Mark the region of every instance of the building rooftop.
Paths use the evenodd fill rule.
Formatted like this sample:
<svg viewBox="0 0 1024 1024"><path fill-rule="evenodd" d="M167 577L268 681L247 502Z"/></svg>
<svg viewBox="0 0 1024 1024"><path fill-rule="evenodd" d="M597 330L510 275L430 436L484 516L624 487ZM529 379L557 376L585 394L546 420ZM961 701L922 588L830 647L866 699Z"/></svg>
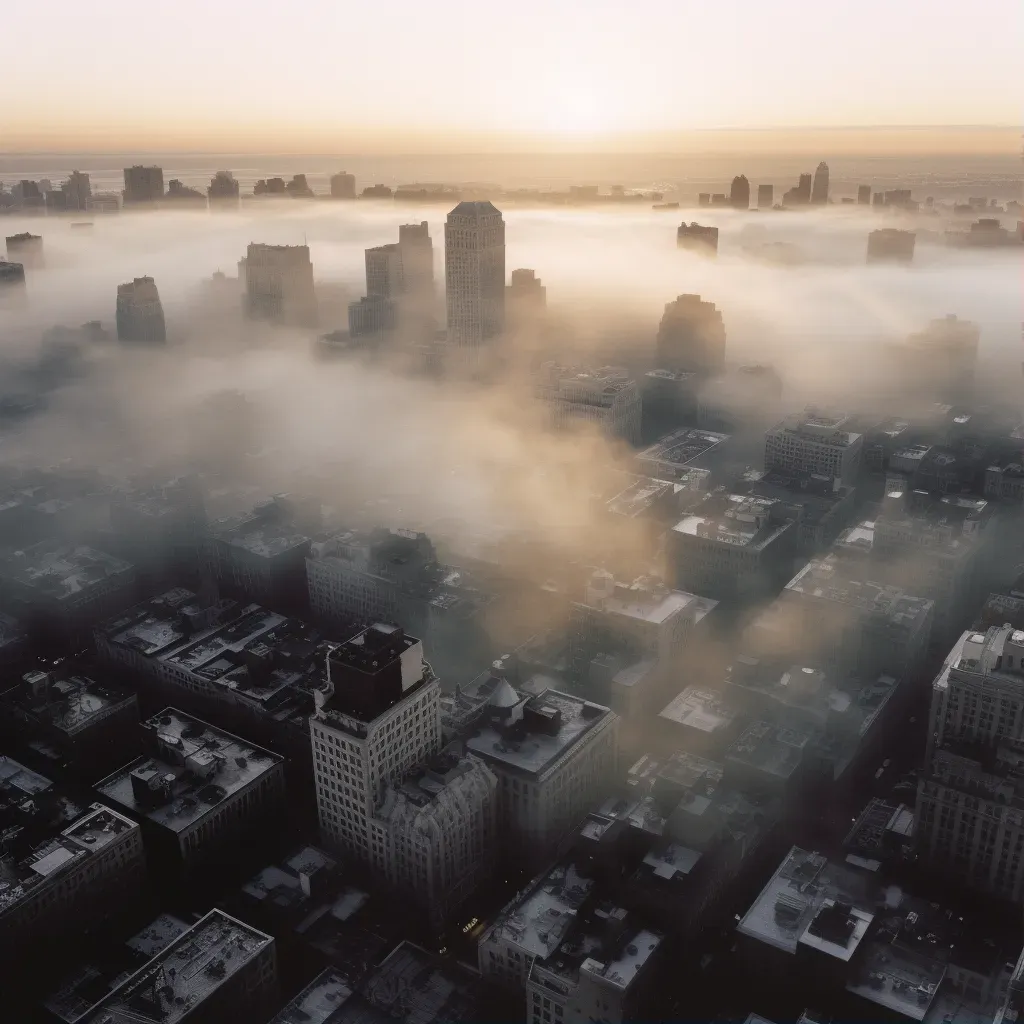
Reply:
<svg viewBox="0 0 1024 1024"><path fill-rule="evenodd" d="M467 749L481 757L485 762L502 764L505 768L531 775L540 776L570 748L600 724L608 721L614 715L608 708L550 688L529 700L528 707L545 722L547 731L529 728L508 732L500 731L492 725L486 725L465 742Z"/></svg>
<svg viewBox="0 0 1024 1024"><path fill-rule="evenodd" d="M105 584L110 577L125 576L134 572L134 567L128 562L90 547L69 545L53 547L50 541L6 557L0 563L0 575L31 589L48 600L61 601L81 595L96 586Z"/></svg>
<svg viewBox="0 0 1024 1024"><path fill-rule="evenodd" d="M772 722L758 721L751 724L732 745L726 755L727 761L744 764L781 779L788 779L801 764L805 749L812 743L815 737L815 730L810 725L795 722L791 725L783 725Z"/></svg>
<svg viewBox="0 0 1024 1024"><path fill-rule="evenodd" d="M118 805L175 832L186 831L221 801L247 787L282 762L278 756L172 708L167 708L142 724L149 733L149 743L155 750L154 756L142 756L96 784L96 791Z"/></svg>
<svg viewBox="0 0 1024 1024"><path fill-rule="evenodd" d="M268 1024L335 1024L335 1015L348 1000L354 990L349 981L341 971L333 967L325 970L314 979L271 1020Z"/></svg>
<svg viewBox="0 0 1024 1024"><path fill-rule="evenodd" d="M859 440L863 435L843 429L850 423L850 415L843 413L831 413L807 408L804 412L787 417L770 430L769 434L784 432L797 435L820 443L838 447L848 447Z"/></svg>
<svg viewBox="0 0 1024 1024"><path fill-rule="evenodd" d="M59 878L73 865L77 865L108 845L126 831L139 828L135 823L103 805L93 804L87 813L62 831L40 842L30 851L17 859L7 858L0 860L0 916L32 896L36 888Z"/></svg>
<svg viewBox="0 0 1024 1024"><path fill-rule="evenodd" d="M660 719L680 724L707 734L711 734L729 729L735 721L736 713L722 697L719 693L692 686L682 691L658 714Z"/></svg>
<svg viewBox="0 0 1024 1024"><path fill-rule="evenodd" d="M636 518L647 514L661 503L672 500L676 493L678 485L672 482L648 477L638 477L625 489L608 501L606 505L610 513L628 518Z"/></svg>
<svg viewBox="0 0 1024 1024"><path fill-rule="evenodd" d="M144 967L118 986L91 1009L82 1020L82 1024L136 1024L140 1021L157 1021L161 1024L174 1024L187 1018L193 1010L250 961L273 943L272 937L218 910L213 910L164 948Z"/></svg>
<svg viewBox="0 0 1024 1024"><path fill-rule="evenodd" d="M656 625L660 625L685 613L686 618L694 624L701 622L720 602L683 591L668 588L658 577L643 576L629 583L615 583L606 596L602 596L588 604L607 613Z"/></svg>
<svg viewBox="0 0 1024 1024"><path fill-rule="evenodd" d="M773 518L779 503L778 499L716 492L707 496L694 510L693 514L687 515L672 528L674 534L699 538L735 547L742 547L752 550L763 550L791 527L790 521L778 522Z"/></svg>
<svg viewBox="0 0 1024 1024"><path fill-rule="evenodd" d="M57 673L34 671L26 674L18 685L0 695L0 702L39 722L70 737L78 733L104 718L112 711L132 703L136 700L134 695L99 682L89 677L75 674L63 676Z"/></svg>
<svg viewBox="0 0 1024 1024"><path fill-rule="evenodd" d="M639 453L637 459L641 466L656 466L683 468L729 440L731 435L693 428L683 428L668 435Z"/></svg>

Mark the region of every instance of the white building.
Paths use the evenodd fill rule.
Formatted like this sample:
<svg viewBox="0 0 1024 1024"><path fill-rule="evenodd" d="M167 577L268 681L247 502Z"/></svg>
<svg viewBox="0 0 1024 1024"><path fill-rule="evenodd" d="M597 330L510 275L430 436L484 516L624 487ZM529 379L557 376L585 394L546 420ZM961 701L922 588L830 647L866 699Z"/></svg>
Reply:
<svg viewBox="0 0 1024 1024"><path fill-rule="evenodd" d="M767 432L765 447L765 469L776 468L793 472L807 472L837 479L845 486L855 487L860 470L863 444L863 435L843 429L850 419L845 415L836 415L807 409L803 413L787 418Z"/></svg>
<svg viewBox="0 0 1024 1024"><path fill-rule="evenodd" d="M148 752L94 785L97 792L143 824L153 857L168 866L190 869L216 856L281 807L284 799L284 763L281 757L172 708L167 708L141 725Z"/></svg>
<svg viewBox="0 0 1024 1024"><path fill-rule="evenodd" d="M980 890L1017 903L1024 901L1024 762L1016 750L1024 733L1024 631L1001 625L983 633L967 631L956 642L933 685L929 730L931 749L918 786L915 826L918 853L928 862Z"/></svg>
<svg viewBox="0 0 1024 1024"><path fill-rule="evenodd" d="M57 835L42 842L24 856L0 858L0 947L63 934L80 926L84 915L95 921L126 905L141 893L146 867L140 827L128 818L96 802L87 813Z"/></svg>
<svg viewBox="0 0 1024 1024"><path fill-rule="evenodd" d="M239 262L239 276L245 285L245 309L250 317L293 326L315 326L318 317L312 265L307 245L291 246L250 243L244 260Z"/></svg>
<svg viewBox="0 0 1024 1024"><path fill-rule="evenodd" d="M445 228L446 305L449 344L459 348L476 348L502 332L504 328L505 278L505 225L500 212L488 201L472 202L460 202L448 215Z"/></svg>
<svg viewBox="0 0 1024 1024"><path fill-rule="evenodd" d="M517 692L504 679L495 690L465 747L488 765L499 781L498 815L503 846L527 864L536 866L553 857L560 843L604 794L616 771L619 717L607 708L574 696L549 689L535 696Z"/></svg>
<svg viewBox="0 0 1024 1024"><path fill-rule="evenodd" d="M141 1021L158 1021L162 1024L220 1024L227 1021L262 1020L278 999L276 952L274 938L215 908L157 953L146 965L123 981L78 1019L78 1024L136 1024Z"/></svg>
<svg viewBox="0 0 1024 1024"><path fill-rule="evenodd" d="M387 865L390 845L387 822L377 818L389 786L398 786L407 775L441 750L440 684L423 658L422 642L398 628L377 624L331 650L327 661L328 686L316 694L317 708L310 725L320 825L324 839L353 858L376 867Z"/></svg>
<svg viewBox="0 0 1024 1024"><path fill-rule="evenodd" d="M435 921L443 921L482 883L488 879L493 868L497 846L497 778L478 758L442 753L426 769L406 778L400 785L388 787L375 819L385 824L388 838L379 868L395 888L408 891L412 899L426 908Z"/></svg>
<svg viewBox="0 0 1024 1024"><path fill-rule="evenodd" d="M639 442L641 426L641 393L637 382L622 368L609 366L591 370L564 366L554 362L547 362L542 365L535 382L535 394L550 407L554 425L559 429L581 421L595 423L610 437L619 437L631 443Z"/></svg>

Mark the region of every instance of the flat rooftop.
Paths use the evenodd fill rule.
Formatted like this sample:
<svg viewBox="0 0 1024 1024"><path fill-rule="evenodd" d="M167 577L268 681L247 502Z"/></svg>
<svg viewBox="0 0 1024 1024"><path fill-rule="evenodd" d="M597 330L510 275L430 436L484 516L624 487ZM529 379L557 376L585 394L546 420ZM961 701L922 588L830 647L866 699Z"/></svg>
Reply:
<svg viewBox="0 0 1024 1024"><path fill-rule="evenodd" d="M127 576L135 571L131 563L90 547L67 545L56 547L44 543L7 557L0 561L0 575L36 591L47 598L58 601L73 598L86 592L92 587L104 584L110 577Z"/></svg>
<svg viewBox="0 0 1024 1024"><path fill-rule="evenodd" d="M728 761L744 764L781 779L788 779L801 763L804 749L813 738L812 729L797 726L789 727L759 720L751 724L730 748L726 756Z"/></svg>
<svg viewBox="0 0 1024 1024"><path fill-rule="evenodd" d="M164 1024L173 1024L184 1019L200 1004L249 962L273 943L272 937L220 911L215 909L164 948L144 967L126 980L105 997L82 1019L81 1024L132 1024L150 1020Z"/></svg>
<svg viewBox="0 0 1024 1024"><path fill-rule="evenodd" d="M271 559L289 551L301 548L310 542L309 536L298 532L285 526L260 526L255 528L241 531L229 538L227 542L230 546L238 548L258 557Z"/></svg>
<svg viewBox="0 0 1024 1024"><path fill-rule="evenodd" d="M98 792L121 807L175 832L186 831L220 802L245 788L282 763L281 757L174 709L167 708L143 724L151 731L151 741L160 751L160 756L142 756L101 781L95 787Z"/></svg>
<svg viewBox="0 0 1024 1024"><path fill-rule="evenodd" d="M551 709L561 715L561 723L557 733L553 735L537 731L526 732L519 740L506 737L491 725L487 725L466 741L466 748L491 763L498 762L511 769L534 775L540 775L568 749L599 725L607 722L614 715L608 708L553 689L547 689L531 700L531 707Z"/></svg>
<svg viewBox="0 0 1024 1024"><path fill-rule="evenodd" d="M353 993L354 989L344 974L334 967L325 970L314 979L271 1020L268 1024L334 1024L333 1017Z"/></svg>
<svg viewBox="0 0 1024 1024"><path fill-rule="evenodd" d="M717 692L710 691L691 686L682 691L658 714L659 719L679 724L709 734L728 729L736 719L736 714Z"/></svg>
<svg viewBox="0 0 1024 1024"><path fill-rule="evenodd" d="M111 712L134 702L136 696L81 675L62 676L40 672L30 672L18 685L0 696L4 703L16 707L26 714L69 736L75 735L93 723L102 720Z"/></svg>
<svg viewBox="0 0 1024 1024"><path fill-rule="evenodd" d="M670 589L662 585L651 585L639 579L633 585L617 585L609 597L605 598L600 606L603 611L633 619L659 625L685 611L694 622L702 620L718 605L717 601L684 591Z"/></svg>
<svg viewBox="0 0 1024 1024"><path fill-rule="evenodd" d="M610 513L628 518L636 518L646 514L659 503L672 498L676 490L676 486L673 482L647 477L638 477L628 487L609 500L605 505Z"/></svg>
<svg viewBox="0 0 1024 1024"><path fill-rule="evenodd" d="M729 440L730 435L696 428L683 428L672 433L640 452L637 456L639 462L681 467L689 464L714 448Z"/></svg>

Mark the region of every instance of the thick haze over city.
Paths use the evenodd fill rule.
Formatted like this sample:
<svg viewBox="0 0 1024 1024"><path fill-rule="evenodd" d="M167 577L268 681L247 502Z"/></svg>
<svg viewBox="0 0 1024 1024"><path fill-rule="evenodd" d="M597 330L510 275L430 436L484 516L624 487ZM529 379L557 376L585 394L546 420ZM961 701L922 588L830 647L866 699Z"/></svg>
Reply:
<svg viewBox="0 0 1024 1024"><path fill-rule="evenodd" d="M1011 1023L1024 1015L1024 220L1019 115L1020 4L983 0L968 11L918 2L535 5L491 11L452 0L382 9L181 2L172 10L115 3L73 19L21 5L0 15L0 60L15 99L0 110L0 798L0 1024L575 1024Z"/></svg>

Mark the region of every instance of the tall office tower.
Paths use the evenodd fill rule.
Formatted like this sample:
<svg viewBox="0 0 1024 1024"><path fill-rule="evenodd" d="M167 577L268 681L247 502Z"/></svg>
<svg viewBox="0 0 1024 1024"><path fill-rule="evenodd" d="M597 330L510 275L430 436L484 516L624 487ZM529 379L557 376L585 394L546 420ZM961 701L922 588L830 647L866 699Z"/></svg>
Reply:
<svg viewBox="0 0 1024 1024"><path fill-rule="evenodd" d="M749 182L745 175L739 175L734 178L731 184L730 195L730 204L733 208L744 210L749 209L750 201L750 187Z"/></svg>
<svg viewBox="0 0 1024 1024"><path fill-rule="evenodd" d="M434 280L433 248L427 220L417 223L399 225L399 247L401 252L404 286L406 293L413 295L425 295L433 292Z"/></svg>
<svg viewBox="0 0 1024 1024"><path fill-rule="evenodd" d="M926 389L942 401L954 403L968 398L973 390L980 337L980 329L975 323L960 319L951 313L942 318L932 320L924 330L910 335L902 348L901 354L905 365L903 375L917 387Z"/></svg>
<svg viewBox="0 0 1024 1024"><path fill-rule="evenodd" d="M74 170L62 187L65 197L66 209L82 211L86 210L91 196L91 187L89 174Z"/></svg>
<svg viewBox="0 0 1024 1024"><path fill-rule="evenodd" d="M677 247L709 256L717 256L719 237L719 229L715 226L704 226L692 221L688 226L684 220L677 230Z"/></svg>
<svg viewBox="0 0 1024 1024"><path fill-rule="evenodd" d="M239 184L230 171L217 171L207 190L207 194L211 207L216 206L228 208L238 206L240 190Z"/></svg>
<svg viewBox="0 0 1024 1024"><path fill-rule="evenodd" d="M818 165L814 174L813 183L811 193L811 203L819 205L828 203L829 193L829 169L827 164L823 161Z"/></svg>
<svg viewBox="0 0 1024 1024"><path fill-rule="evenodd" d="M926 862L975 888L1019 904L1024 898L1024 822L1019 809L1024 798L1024 778L1019 750L1024 733L1024 632L1008 626L993 627L984 632L966 631L955 644L933 684L929 728L929 748L918 785L915 826L918 853Z"/></svg>
<svg viewBox="0 0 1024 1024"><path fill-rule="evenodd" d="M448 335L449 343L458 348L477 348L502 332L504 325L505 273L505 226L501 213L489 201L462 202L448 214L445 230L446 298Z"/></svg>
<svg viewBox="0 0 1024 1024"><path fill-rule="evenodd" d="M398 243L391 243L365 250L366 283L367 297L378 298L394 299L404 292L404 283L402 251Z"/></svg>
<svg viewBox="0 0 1024 1024"><path fill-rule="evenodd" d="M858 185L857 202L860 205L870 205L872 191L870 185Z"/></svg>
<svg viewBox="0 0 1024 1024"><path fill-rule="evenodd" d="M699 295L685 294L667 304L659 328L656 344L656 362L659 367L681 372L711 373L720 372L725 365L726 334L721 313L712 302L702 301Z"/></svg>
<svg viewBox="0 0 1024 1024"><path fill-rule="evenodd" d="M117 332L119 340L136 342L161 343L166 341L165 321L162 306L154 279L150 277L143 277L118 286L116 313Z"/></svg>
<svg viewBox="0 0 1024 1024"><path fill-rule="evenodd" d="M27 232L23 232L18 234L6 237L6 246L9 259L14 260L29 268L37 268L43 265L43 237Z"/></svg>
<svg viewBox="0 0 1024 1024"><path fill-rule="evenodd" d="M816 474L840 481L843 486L855 487L859 476L863 446L863 434L844 429L850 418L844 414L832 414L809 408L802 413L791 416L774 426L765 435L765 470L778 469L785 471Z"/></svg>
<svg viewBox="0 0 1024 1024"><path fill-rule="evenodd" d="M125 204L135 203L156 202L163 198L164 190L164 180L162 167L135 165L124 169L124 190L123 194Z"/></svg>
<svg viewBox="0 0 1024 1024"><path fill-rule="evenodd" d="M812 187L812 174L801 174L797 185L785 192L783 196L783 206L791 206L806 205L811 201Z"/></svg>
<svg viewBox="0 0 1024 1024"><path fill-rule="evenodd" d="M355 176L349 173L343 171L331 176L330 181L330 189L331 197L337 199L352 199L356 198L356 181Z"/></svg>
<svg viewBox="0 0 1024 1024"><path fill-rule="evenodd" d="M774 194L774 186L771 184L759 184L757 194L757 204L758 208L771 208L773 204Z"/></svg>
<svg viewBox="0 0 1024 1024"><path fill-rule="evenodd" d="M308 246L287 246L249 243L245 260L239 265L245 284L245 309L248 316L290 326L315 326L318 315L312 268Z"/></svg>
<svg viewBox="0 0 1024 1024"><path fill-rule="evenodd" d="M488 872L496 854L497 780L479 759L441 752L440 685L423 656L422 642L398 628L377 623L328 653L326 686L314 693L316 709L310 721L315 783L322 834L332 844L420 902L437 920L463 900Z"/></svg>
<svg viewBox="0 0 1024 1024"><path fill-rule="evenodd" d="M180 179L171 179L168 184L168 189L164 198L178 204L186 203L196 207L207 208L207 197L197 189L186 186Z"/></svg>

